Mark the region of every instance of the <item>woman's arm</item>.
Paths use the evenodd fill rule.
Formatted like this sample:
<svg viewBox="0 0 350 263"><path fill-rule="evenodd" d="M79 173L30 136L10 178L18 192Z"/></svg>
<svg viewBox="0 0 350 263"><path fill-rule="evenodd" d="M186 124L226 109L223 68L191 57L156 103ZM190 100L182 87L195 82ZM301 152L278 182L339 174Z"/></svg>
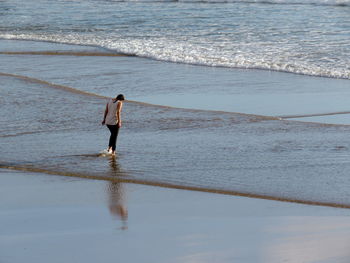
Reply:
<svg viewBox="0 0 350 263"><path fill-rule="evenodd" d="M103 117L102 125L104 125L105 124L105 120L108 113L108 103L107 103L104 114L104 119Z"/></svg>
<svg viewBox="0 0 350 263"><path fill-rule="evenodd" d="M118 127L120 128L122 125L121 114L122 106L122 104L123 106L122 101L118 101L117 109L116 114L116 118L118 121Z"/></svg>

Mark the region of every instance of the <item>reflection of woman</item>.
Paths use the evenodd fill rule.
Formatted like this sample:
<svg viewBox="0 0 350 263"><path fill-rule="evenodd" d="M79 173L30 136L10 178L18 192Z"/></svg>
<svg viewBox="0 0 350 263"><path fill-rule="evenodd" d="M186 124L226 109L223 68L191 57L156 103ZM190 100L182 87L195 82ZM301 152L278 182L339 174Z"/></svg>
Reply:
<svg viewBox="0 0 350 263"><path fill-rule="evenodd" d="M123 225L122 229L127 229L127 225L128 213L127 208L125 204L125 196L123 184L120 182L112 182L112 181L108 183L109 208L109 209L112 215L117 217L121 219L123 223ZM119 176L121 175L121 171L119 166L115 158L111 158L110 161L111 172L111 176Z"/></svg>
<svg viewBox="0 0 350 263"><path fill-rule="evenodd" d="M128 212L126 206L123 204L125 203L124 198L124 190L122 184L123 183L111 182L110 182L108 186L109 194L109 209L112 215L113 215L120 218L124 224L123 229L127 228L126 224L127 222L128 216Z"/></svg>
<svg viewBox="0 0 350 263"><path fill-rule="evenodd" d="M115 155L116 146L117 138L119 132L119 128L122 126L121 113L124 97L121 93L116 98L112 99L107 103L103 118L102 125L106 124L111 133L109 141L109 145L107 151L113 155Z"/></svg>

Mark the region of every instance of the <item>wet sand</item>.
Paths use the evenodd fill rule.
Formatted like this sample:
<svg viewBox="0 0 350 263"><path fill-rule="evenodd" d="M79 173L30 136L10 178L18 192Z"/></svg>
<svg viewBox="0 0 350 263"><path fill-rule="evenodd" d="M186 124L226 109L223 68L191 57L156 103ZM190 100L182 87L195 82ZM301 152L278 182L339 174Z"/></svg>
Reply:
<svg viewBox="0 0 350 263"><path fill-rule="evenodd" d="M350 236L349 210L301 205L254 199L188 191L167 189L131 184L113 184L109 182L71 178L33 173L25 173L1 169L0 173L1 185L0 220L0 263L29 262L192 262L306 262L348 262L350 258L348 247Z"/></svg>

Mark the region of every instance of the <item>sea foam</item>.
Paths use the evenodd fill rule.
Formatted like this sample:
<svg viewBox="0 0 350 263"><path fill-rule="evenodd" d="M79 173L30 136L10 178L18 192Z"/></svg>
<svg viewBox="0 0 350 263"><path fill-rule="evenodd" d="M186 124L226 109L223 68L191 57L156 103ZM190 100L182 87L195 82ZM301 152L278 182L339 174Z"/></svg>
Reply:
<svg viewBox="0 0 350 263"><path fill-rule="evenodd" d="M43 41L66 44L93 46L124 54L131 55L163 61L196 65L215 67L221 67L245 69L256 69L285 72L299 74L314 76L335 78L350 79L350 68L346 65L350 65L350 60L348 57L336 58L329 57L325 54L318 60L313 59L311 54L297 52L292 47L282 46L267 47L259 43L243 45L232 45L232 50L222 50L220 46L202 45L188 41L177 41L164 38L146 39L134 39L119 37L110 38L106 37L89 36L48 34L44 35L22 34L2 34L0 37L4 39L27 40Z"/></svg>

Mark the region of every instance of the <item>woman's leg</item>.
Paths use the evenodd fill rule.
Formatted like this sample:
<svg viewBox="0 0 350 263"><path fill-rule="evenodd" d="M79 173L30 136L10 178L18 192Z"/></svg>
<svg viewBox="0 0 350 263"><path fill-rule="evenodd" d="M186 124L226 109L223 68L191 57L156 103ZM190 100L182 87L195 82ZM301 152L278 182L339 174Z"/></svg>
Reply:
<svg viewBox="0 0 350 263"><path fill-rule="evenodd" d="M115 152L116 148L117 139L119 131L119 129L118 125L113 125L115 126L114 128L114 132L113 137L114 135L113 139L114 139L112 147L112 151Z"/></svg>
<svg viewBox="0 0 350 263"><path fill-rule="evenodd" d="M108 128L111 134L110 135L108 147L108 151L109 150L112 148L113 144L113 135L112 137L113 133L113 130L112 125L107 125Z"/></svg>
<svg viewBox="0 0 350 263"><path fill-rule="evenodd" d="M113 153L116 149L116 145L117 137L119 132L119 128L118 125L107 125L107 126L109 129L111 133L109 141L109 147L112 148Z"/></svg>

